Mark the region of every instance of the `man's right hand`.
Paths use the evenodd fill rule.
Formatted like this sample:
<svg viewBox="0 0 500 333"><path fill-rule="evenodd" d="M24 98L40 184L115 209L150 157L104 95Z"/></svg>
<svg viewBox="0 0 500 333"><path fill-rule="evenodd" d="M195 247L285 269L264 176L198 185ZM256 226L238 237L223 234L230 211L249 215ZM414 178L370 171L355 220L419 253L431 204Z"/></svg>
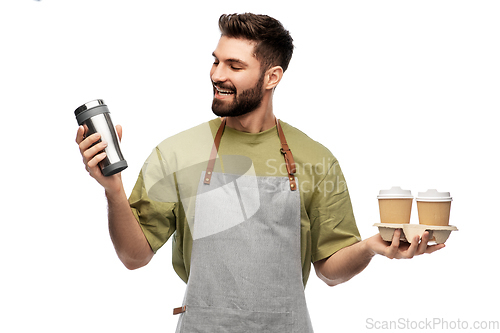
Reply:
<svg viewBox="0 0 500 333"><path fill-rule="evenodd" d="M120 173L107 177L102 174L99 164L106 156L106 154L103 150L107 147L107 142L100 142L94 145L100 138L100 133L95 133L85 138L85 130L83 126L80 126L77 131L76 142L78 144L86 170L100 185L102 185L107 192L119 191L122 186L121 177ZM117 124L116 129L120 141L122 137L122 127Z"/></svg>

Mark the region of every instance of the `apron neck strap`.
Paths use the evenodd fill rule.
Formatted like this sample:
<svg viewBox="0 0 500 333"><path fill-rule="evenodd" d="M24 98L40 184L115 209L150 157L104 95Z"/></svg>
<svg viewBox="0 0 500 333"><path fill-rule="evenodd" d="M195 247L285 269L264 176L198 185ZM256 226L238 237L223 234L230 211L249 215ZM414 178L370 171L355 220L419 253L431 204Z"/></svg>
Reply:
<svg viewBox="0 0 500 333"><path fill-rule="evenodd" d="M296 183L294 175L296 171L295 163L293 157L292 153L288 146L287 142L279 121L277 118L275 118L278 134L281 144L281 148L280 150L284 157L285 162L289 180L290 184L290 188L292 191L296 190Z"/></svg>
<svg viewBox="0 0 500 333"><path fill-rule="evenodd" d="M275 120L279 138L281 143L281 147L280 151L283 154L290 183L290 188L293 192L297 188L295 179L294 174L296 170L295 164L291 150L289 148L279 120L276 117ZM204 182L204 184L210 184L211 179L214 168L217 155L222 135L225 127L226 121L226 117L224 117L219 127L214 139L214 142L207 167Z"/></svg>
<svg viewBox="0 0 500 333"><path fill-rule="evenodd" d="M222 117L222 122L218 129L218 130L214 139L214 142L207 167L205 175L204 184L205 184L209 185L211 180L212 174L215 164L216 158L224 128L225 128L226 121L226 117L224 117L223 119Z"/></svg>

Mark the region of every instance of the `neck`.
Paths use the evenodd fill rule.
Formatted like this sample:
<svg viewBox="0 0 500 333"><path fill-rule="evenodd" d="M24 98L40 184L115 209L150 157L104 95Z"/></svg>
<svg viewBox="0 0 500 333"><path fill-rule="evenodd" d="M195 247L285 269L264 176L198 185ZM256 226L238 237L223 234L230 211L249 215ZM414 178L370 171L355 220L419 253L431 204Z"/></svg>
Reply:
<svg viewBox="0 0 500 333"><path fill-rule="evenodd" d="M253 111L241 116L233 117L228 117L226 121L226 126L235 129L239 131L251 133L257 133L265 131L275 126L275 117L273 113L272 98L272 92L269 94L265 94L263 98L262 103L259 108Z"/></svg>

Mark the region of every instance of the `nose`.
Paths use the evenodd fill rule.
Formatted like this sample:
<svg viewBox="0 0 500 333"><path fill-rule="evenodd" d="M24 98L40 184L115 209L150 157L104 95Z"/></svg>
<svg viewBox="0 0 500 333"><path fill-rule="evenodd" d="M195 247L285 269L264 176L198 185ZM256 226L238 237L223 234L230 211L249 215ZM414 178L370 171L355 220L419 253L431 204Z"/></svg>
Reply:
<svg viewBox="0 0 500 333"><path fill-rule="evenodd" d="M222 65L218 64L213 64L210 74L210 76L213 82L217 83L218 82L224 82L227 80L227 76L224 70Z"/></svg>

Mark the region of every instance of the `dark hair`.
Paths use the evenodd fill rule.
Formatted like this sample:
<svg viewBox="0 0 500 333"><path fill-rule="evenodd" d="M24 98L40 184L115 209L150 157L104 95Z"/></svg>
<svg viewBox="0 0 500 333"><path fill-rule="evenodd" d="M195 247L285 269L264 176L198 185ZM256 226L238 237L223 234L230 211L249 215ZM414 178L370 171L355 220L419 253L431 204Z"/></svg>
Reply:
<svg viewBox="0 0 500 333"><path fill-rule="evenodd" d="M234 38L244 38L256 42L255 53L255 57L261 62L261 66L263 71L275 66L281 66L285 72L293 54L293 40L290 34L278 20L266 15L260 15L248 13L242 14L223 14L219 19L219 28L223 36Z"/></svg>

